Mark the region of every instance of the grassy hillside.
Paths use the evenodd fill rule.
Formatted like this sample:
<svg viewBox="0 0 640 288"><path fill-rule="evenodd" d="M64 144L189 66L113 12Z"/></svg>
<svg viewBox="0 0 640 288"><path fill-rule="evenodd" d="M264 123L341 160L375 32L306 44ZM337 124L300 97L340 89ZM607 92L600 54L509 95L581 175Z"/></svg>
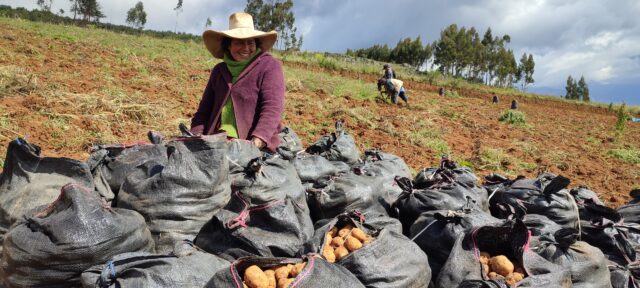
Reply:
<svg viewBox="0 0 640 288"><path fill-rule="evenodd" d="M523 93L510 89L496 89L430 74L424 75L397 66L399 76L406 82L411 107L393 106L379 99L374 82L381 72L379 63L319 53L275 55L284 61L287 86L285 124L291 126L308 144L331 130L336 119L344 119L361 149L376 147L403 157L414 171L435 165L444 153L473 168L481 176L493 171L512 176L520 174L534 176L542 170L567 176L573 180L572 186L587 185L599 193L614 207L624 201L629 190L640 185L640 124L616 125L616 114L607 107L566 101L550 97ZM155 130L167 135L176 134L178 122L188 123L197 105L211 68L217 63L200 43L119 34L89 27L84 28L37 23L0 17L0 112L0 165L6 152L7 142L19 136L42 147L44 155L87 159L89 146L99 143L124 143L144 140L147 130ZM501 122L497 119L507 110L511 99L518 99L524 122ZM436 91L439 85L447 86L451 92L445 97L437 96ZM502 100L497 106L490 103L490 94L496 90Z"/></svg>

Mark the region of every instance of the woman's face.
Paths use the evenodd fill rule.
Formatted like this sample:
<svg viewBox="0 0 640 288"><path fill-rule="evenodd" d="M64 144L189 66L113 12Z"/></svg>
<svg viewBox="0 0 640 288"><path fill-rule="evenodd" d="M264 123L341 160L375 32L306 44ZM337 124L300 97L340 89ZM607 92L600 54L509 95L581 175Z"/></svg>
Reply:
<svg viewBox="0 0 640 288"><path fill-rule="evenodd" d="M234 60L239 62L247 60L256 50L256 42L254 38L249 39L231 39L231 42L229 46L229 51L231 55Z"/></svg>

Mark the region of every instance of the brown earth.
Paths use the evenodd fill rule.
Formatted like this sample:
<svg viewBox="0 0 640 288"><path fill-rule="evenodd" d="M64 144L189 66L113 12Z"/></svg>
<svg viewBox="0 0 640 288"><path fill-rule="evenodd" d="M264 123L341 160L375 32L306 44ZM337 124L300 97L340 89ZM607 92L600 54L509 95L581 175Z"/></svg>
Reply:
<svg viewBox="0 0 640 288"><path fill-rule="evenodd" d="M598 192L603 200L616 207L628 199L627 192L640 184L640 165L626 163L608 156L606 151L623 147L637 149L640 142L640 124L628 124L623 139L615 140L612 133L617 119L615 113L599 108L541 99L517 98L528 122L526 127L516 127L497 122L498 116L507 109L513 97L503 96L499 104L491 105L490 96L475 90L459 90L460 98L440 97L435 92L437 87L422 83L406 81L411 106L393 105L380 101L361 101L346 97L333 97L322 90L287 92L286 99L285 124L292 126L306 145L331 130L335 119L345 119L348 131L355 137L360 149L375 147L400 156L415 170L436 165L440 157L436 151L409 138L418 129L416 122L433 126L449 146L455 159L472 162L479 177L491 172L483 156L487 150L501 151L506 155L499 163L498 169L513 175L534 176L543 171L564 175L572 180L571 186L585 185ZM76 139L81 130L97 133L109 131L111 141L132 142L144 138L146 130L166 126L163 131L171 131L176 119L190 119L210 71L184 67L178 72L168 64L172 59L140 60L158 80L155 85L145 85L131 80L140 77L140 70L120 65L113 49L97 45L76 44L54 39L42 39L37 35L0 24L4 36L0 37L0 50L18 55L9 59L0 57L0 66L22 66L38 78L38 88L26 91L19 91L0 97L0 117L8 117L13 125L0 127L1 154L6 153L6 146L11 139L27 136L29 141L41 146L44 155L86 160L92 141ZM52 101L44 91L58 90L89 95L101 95L96 92L106 85L118 87L126 93L141 93L149 99L149 105L164 105L174 112L158 123L128 123L117 117L119 112L110 107L92 106L90 111L81 111L73 101ZM285 69L301 68L370 82L374 90L376 76L345 71L328 71L318 67L285 62ZM42 124L52 119L51 114L65 117L67 128L58 133L52 133L51 127ZM364 120L353 116L354 111L373 115ZM105 67L111 68L111 77L104 77L101 70ZM95 115L107 115L98 122ZM176 77L176 72L186 77ZM99 53L99 61L93 56Z"/></svg>

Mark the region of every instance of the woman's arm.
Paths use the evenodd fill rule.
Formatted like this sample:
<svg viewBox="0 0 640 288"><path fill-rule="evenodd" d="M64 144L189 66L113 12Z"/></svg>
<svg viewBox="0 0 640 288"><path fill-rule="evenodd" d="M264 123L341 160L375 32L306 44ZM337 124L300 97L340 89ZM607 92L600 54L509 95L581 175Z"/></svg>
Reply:
<svg viewBox="0 0 640 288"><path fill-rule="evenodd" d="M204 129L206 125L209 120L213 107L214 94L213 92L214 72L217 70L214 68L211 74L208 82L205 89L197 111L192 118L191 123L191 132L196 135L200 135L204 133Z"/></svg>
<svg viewBox="0 0 640 288"><path fill-rule="evenodd" d="M260 108L259 113L259 120L251 136L259 138L266 142L270 140L274 134L277 134L284 108L285 82L283 70L280 62L272 58L269 63L261 83L259 103L258 104Z"/></svg>

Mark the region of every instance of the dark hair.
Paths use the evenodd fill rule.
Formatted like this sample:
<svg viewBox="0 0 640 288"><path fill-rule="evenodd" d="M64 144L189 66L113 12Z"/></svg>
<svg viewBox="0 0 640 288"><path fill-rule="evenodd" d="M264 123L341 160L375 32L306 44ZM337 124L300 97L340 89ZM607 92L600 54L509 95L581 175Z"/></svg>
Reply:
<svg viewBox="0 0 640 288"><path fill-rule="evenodd" d="M229 46L230 48L232 38L228 37L223 37L221 45L225 53L229 53ZM256 46L256 47L260 47L261 46L261 42L259 38L254 38Z"/></svg>

